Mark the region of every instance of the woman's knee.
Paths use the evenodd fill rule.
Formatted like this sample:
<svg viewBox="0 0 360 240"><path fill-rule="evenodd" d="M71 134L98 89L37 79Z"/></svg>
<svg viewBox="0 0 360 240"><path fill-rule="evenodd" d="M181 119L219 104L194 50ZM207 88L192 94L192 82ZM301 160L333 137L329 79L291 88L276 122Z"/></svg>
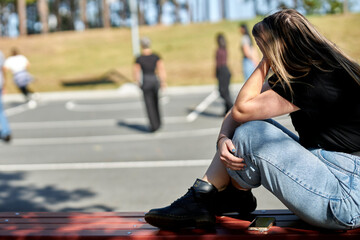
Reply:
<svg viewBox="0 0 360 240"><path fill-rule="evenodd" d="M271 123L264 121L251 121L246 123L245 123L240 126L235 130L232 141L236 147L241 149L244 148L240 146L250 145L247 147L252 147L252 148L256 147L257 144L263 144L266 139L271 138L271 134L272 136L274 130L269 130L275 127Z"/></svg>

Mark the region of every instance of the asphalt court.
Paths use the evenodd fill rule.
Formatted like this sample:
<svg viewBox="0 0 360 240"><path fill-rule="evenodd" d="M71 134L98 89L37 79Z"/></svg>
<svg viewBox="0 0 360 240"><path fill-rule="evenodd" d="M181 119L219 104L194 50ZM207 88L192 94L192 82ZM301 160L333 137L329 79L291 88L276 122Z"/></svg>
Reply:
<svg viewBox="0 0 360 240"><path fill-rule="evenodd" d="M207 86L192 88L170 88L162 94L160 99L164 126L156 133L147 132L147 120L140 92L132 86L125 86L128 88L111 91L64 94L40 95L37 105L34 109L21 102L21 97L7 98L4 104L13 133L13 140L9 145L1 144L0 183L0 211L143 211L168 204L183 194L196 178L202 176L214 153L214 145L222 121L223 105L215 86ZM258 199L258 209L277 209L285 207L265 189L260 188L253 190ZM277 119L283 125L290 127L289 117L284 116ZM234 99L241 85L231 85L232 96Z"/></svg>

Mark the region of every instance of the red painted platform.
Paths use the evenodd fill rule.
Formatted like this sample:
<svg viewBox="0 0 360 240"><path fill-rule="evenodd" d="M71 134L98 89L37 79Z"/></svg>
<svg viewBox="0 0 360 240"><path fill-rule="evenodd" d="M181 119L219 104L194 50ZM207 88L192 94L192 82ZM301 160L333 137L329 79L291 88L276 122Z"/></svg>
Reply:
<svg viewBox="0 0 360 240"><path fill-rule="evenodd" d="M17 239L17 240L40 239L42 240L55 239L77 240L82 239L109 239L113 240L126 239L149 239L153 240L162 239L199 239L204 240L209 239L213 240L218 239L239 239L243 240L250 239L327 239L360 239L360 229L345 231L332 231L317 229L307 225L290 212L286 210L269 210L265 211L259 210L248 216L239 217L238 215L229 215L216 218L217 222L216 229L209 231L194 229L186 229L176 232L160 230L148 224L144 220L144 212L109 212L77 213L73 212L67 213L34 212L24 213L0 213L0 240L6 240ZM256 216L272 216L276 218L275 225L266 232L250 231L247 229L251 221Z"/></svg>

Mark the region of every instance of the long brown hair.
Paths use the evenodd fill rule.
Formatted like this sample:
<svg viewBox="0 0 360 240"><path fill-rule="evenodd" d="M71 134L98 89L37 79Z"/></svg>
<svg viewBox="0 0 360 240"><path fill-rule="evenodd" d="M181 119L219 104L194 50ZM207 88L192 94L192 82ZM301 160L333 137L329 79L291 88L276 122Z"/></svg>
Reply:
<svg viewBox="0 0 360 240"><path fill-rule="evenodd" d="M314 67L322 71L331 71L336 68L344 68L352 78L360 85L360 65L358 64L344 53L334 44L327 39L321 34L315 28L305 17L295 10L291 9L286 9L275 13L265 18L254 26L252 33L260 48L265 57L270 61L271 68L278 77L282 85L287 84L292 92L290 84L292 79L307 75L310 71Z"/></svg>

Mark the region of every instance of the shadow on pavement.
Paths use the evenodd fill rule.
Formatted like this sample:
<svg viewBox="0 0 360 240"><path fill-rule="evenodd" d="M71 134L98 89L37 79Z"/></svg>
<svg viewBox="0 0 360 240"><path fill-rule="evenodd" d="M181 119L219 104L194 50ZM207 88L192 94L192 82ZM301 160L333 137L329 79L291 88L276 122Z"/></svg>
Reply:
<svg viewBox="0 0 360 240"><path fill-rule="evenodd" d="M57 204L62 204L68 202L79 202L84 199L92 197L96 195L95 193L85 189L66 190L60 189L55 186L50 186L38 187L34 185L21 186L15 182L20 181L25 179L25 173L15 172L17 173L0 173L0 212L14 212L12 211L20 212L50 212L54 210L47 207L48 205ZM115 209L102 205L93 205L79 208L70 208L68 207L56 210L56 212L85 211L112 211Z"/></svg>
<svg viewBox="0 0 360 240"><path fill-rule="evenodd" d="M128 123L122 120L120 120L117 124L119 125L117 126L125 127L138 131L142 132L149 133L151 132L148 126L140 124L134 123Z"/></svg>

